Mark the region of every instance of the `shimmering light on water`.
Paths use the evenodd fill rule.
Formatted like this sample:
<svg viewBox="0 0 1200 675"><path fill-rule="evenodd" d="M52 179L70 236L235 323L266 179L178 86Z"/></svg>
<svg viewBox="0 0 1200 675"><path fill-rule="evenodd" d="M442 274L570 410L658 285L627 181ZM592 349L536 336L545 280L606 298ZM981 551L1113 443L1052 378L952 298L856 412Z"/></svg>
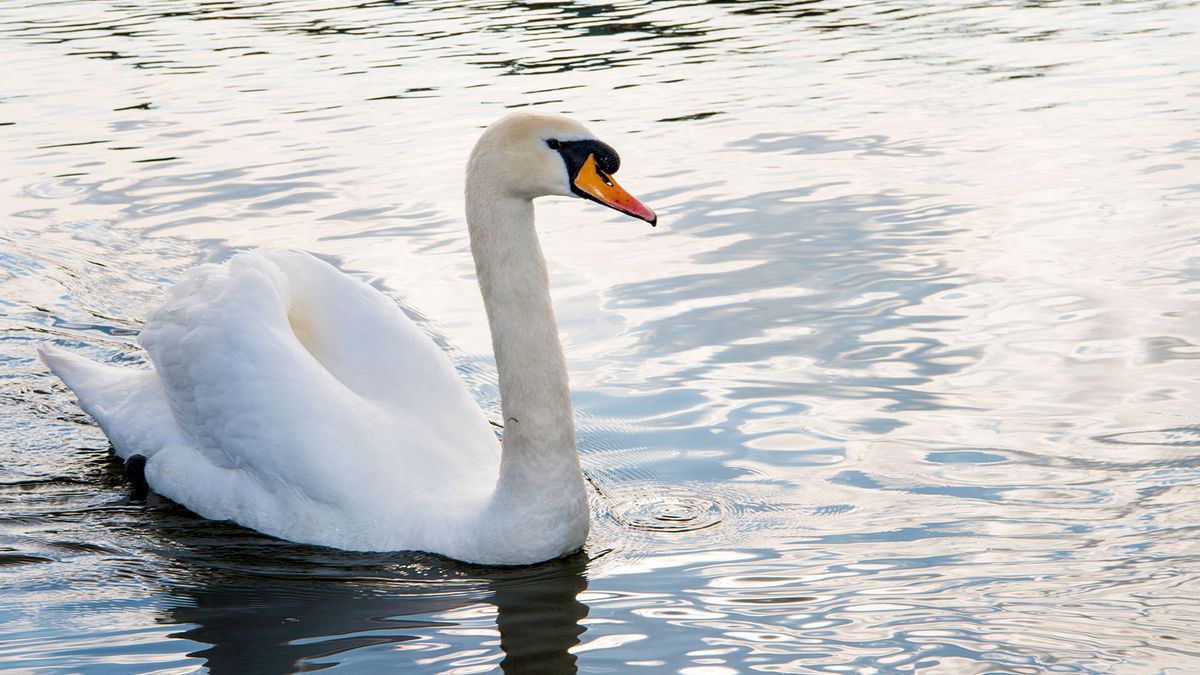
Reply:
<svg viewBox="0 0 1200 675"><path fill-rule="evenodd" d="M1193 2L770 3L524 2L16 2L1 4L0 215L0 669L280 672L305 669L551 672L1187 672L1200 653L1198 465L1200 218L1200 8ZM352 555L297 546L196 517L166 502L131 503L103 436L34 358L34 345L48 339L100 359L141 363L134 339L141 318L182 271L246 247L309 249L391 292L451 353L487 411L498 411L493 367L461 217L462 163L480 128L518 105L575 114L622 152L622 183L661 213L657 231L571 200L547 200L538 212L577 403L583 460L594 487L594 532L585 555L525 570L484 570L417 555Z"/></svg>

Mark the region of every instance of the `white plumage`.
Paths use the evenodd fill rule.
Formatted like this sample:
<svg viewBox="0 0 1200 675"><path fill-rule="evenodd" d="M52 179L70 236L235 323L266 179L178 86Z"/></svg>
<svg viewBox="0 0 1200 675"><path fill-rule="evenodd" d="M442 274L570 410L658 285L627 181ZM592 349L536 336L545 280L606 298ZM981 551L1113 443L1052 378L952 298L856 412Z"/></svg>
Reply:
<svg viewBox="0 0 1200 675"><path fill-rule="evenodd" d="M546 283L545 267L533 228L531 199L542 194L570 194L571 167L545 143L547 138L591 138L586 129L567 118L524 114L510 116L490 127L476 147L468 171L468 222L497 357L506 428L503 446L444 353L383 294L305 253L242 253L223 265L204 265L168 291L166 300L149 316L138 340L153 362L151 371L103 366L47 345L40 351L45 362L77 393L82 408L99 422L119 456L146 455L146 481L157 492L210 519L225 519L288 540L354 550L425 550L472 562L523 565L578 550L587 535L587 502L577 456L566 375Z"/></svg>

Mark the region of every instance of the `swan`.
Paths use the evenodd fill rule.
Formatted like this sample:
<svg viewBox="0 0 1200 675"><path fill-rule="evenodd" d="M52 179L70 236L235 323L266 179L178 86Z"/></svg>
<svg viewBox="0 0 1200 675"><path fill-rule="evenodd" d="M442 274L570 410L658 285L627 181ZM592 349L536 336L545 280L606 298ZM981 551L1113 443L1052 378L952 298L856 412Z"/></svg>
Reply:
<svg viewBox="0 0 1200 675"><path fill-rule="evenodd" d="M496 358L505 427L501 441L442 350L383 294L305 252L245 252L222 265L201 265L168 290L164 302L150 313L137 340L152 363L149 370L102 365L48 344L38 348L43 362L76 394L80 407L98 422L120 458L142 462L149 488L208 519L225 520L289 541L357 551L423 551L488 566L530 564L570 554L583 546L589 527L587 496L578 458L567 374L549 293L547 271L534 226L533 198L550 195L583 197L656 225L657 215L613 181L620 157L579 122L555 114L513 113L488 126L476 144L467 164L465 199L469 237Z"/></svg>

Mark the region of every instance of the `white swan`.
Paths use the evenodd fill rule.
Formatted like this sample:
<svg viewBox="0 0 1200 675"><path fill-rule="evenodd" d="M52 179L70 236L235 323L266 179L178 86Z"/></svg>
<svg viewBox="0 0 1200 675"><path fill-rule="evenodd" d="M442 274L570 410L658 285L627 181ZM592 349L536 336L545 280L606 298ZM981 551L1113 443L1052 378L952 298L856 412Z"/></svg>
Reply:
<svg viewBox="0 0 1200 675"><path fill-rule="evenodd" d="M528 564L572 553L583 545L589 528L586 494L578 460L567 376L548 290L547 272L534 227L533 199L544 195L583 196L654 224L657 216L611 180L620 163L617 154L578 123L563 116L512 114L491 125L476 144L467 168L466 211L473 256L493 338L505 426L502 444L443 352L383 294L305 253L242 253L223 266L204 265L168 291L166 301L150 315L138 339L154 366L150 371L104 366L47 345L38 351L47 365L77 394L80 406L99 422L120 457L146 456L145 478L153 490L210 519L225 519L288 540L352 550L420 550L483 564Z"/></svg>

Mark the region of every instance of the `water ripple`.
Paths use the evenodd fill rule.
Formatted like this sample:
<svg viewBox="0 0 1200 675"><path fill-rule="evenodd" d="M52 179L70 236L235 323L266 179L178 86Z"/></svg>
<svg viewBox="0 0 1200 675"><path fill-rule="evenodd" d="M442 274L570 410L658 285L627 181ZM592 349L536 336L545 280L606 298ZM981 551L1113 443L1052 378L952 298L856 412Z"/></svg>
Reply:
<svg viewBox="0 0 1200 675"><path fill-rule="evenodd" d="M1164 672L1199 659L1196 606L1197 350L1196 124L1195 1L1086 5L1070 2L640 2L221 2L34 3L0 5L0 48L10 67L0 100L3 212L0 216L0 670L283 672L332 668L429 672L738 672ZM558 199L539 206L539 225L571 372L583 465L592 485L593 532L583 555L523 570L486 570L421 554L351 554L290 544L193 515L163 500L133 501L100 432L37 362L33 348L47 339L102 361L144 366L135 331L166 285L194 266L254 246L312 250L387 292L447 351L488 414L498 419L498 393L461 216L461 169L478 129L507 110L534 106L577 115L621 149L627 185L662 215L655 231Z"/></svg>

